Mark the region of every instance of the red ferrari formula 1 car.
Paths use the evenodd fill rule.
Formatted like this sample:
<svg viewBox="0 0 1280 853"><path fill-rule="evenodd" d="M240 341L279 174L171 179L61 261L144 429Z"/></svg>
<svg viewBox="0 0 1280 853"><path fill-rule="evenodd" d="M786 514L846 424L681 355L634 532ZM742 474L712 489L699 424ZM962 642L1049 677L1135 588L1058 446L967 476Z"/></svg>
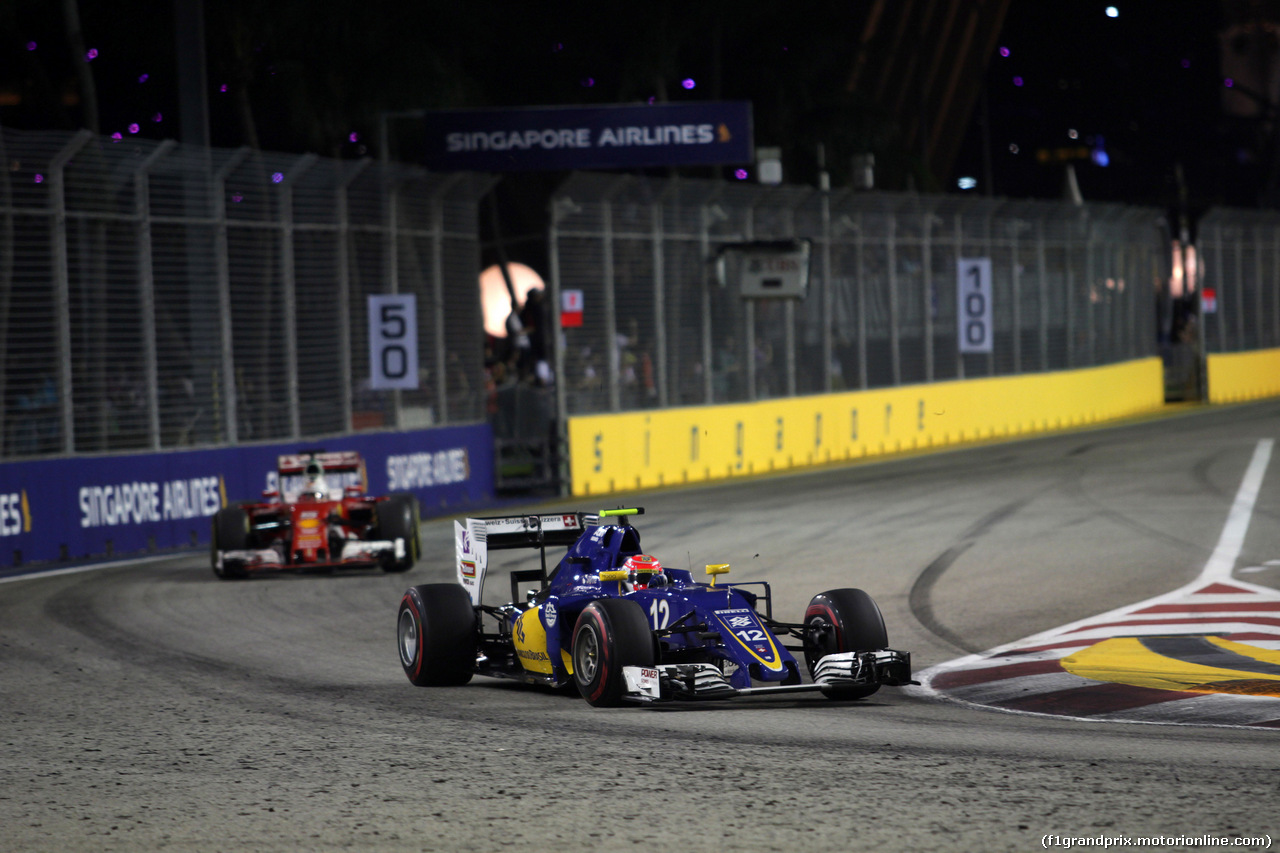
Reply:
<svg viewBox="0 0 1280 853"><path fill-rule="evenodd" d="M338 567L379 568L389 572L403 572L412 567L420 552L418 503L413 495L403 494L378 497L366 495L363 460L357 452L316 452L279 456L277 468L277 489L263 492L263 500L219 509L212 520L212 568L220 579L239 579L260 573L288 570L331 570Z"/></svg>

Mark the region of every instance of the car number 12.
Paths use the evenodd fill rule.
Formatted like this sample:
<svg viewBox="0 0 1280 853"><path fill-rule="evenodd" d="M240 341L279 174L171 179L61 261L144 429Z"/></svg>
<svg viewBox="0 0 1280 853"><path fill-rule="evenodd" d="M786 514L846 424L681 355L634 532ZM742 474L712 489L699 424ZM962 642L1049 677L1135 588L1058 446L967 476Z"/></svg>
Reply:
<svg viewBox="0 0 1280 853"><path fill-rule="evenodd" d="M650 619L655 630L660 630L666 628L669 623L670 611L669 603L664 599L654 599L651 603L649 610Z"/></svg>

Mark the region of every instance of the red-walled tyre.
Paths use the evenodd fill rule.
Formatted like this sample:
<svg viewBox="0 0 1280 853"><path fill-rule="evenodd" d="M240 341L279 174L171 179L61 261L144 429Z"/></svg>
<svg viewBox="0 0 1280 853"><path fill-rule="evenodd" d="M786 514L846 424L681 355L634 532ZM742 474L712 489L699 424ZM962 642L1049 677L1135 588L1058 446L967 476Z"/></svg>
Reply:
<svg viewBox="0 0 1280 853"><path fill-rule="evenodd" d="M591 603L582 611L575 625L572 644L574 679L579 692L586 701L597 708L620 705L625 686L622 670L624 666L654 666L656 662L654 640L644 611L636 602L619 599L601 599Z"/></svg>
<svg viewBox="0 0 1280 853"><path fill-rule="evenodd" d="M825 591L813 597L805 613L804 622L804 648L806 661L811 675L819 660L826 655L841 652L878 650L888 647L887 633L881 612L871 596L862 590L852 588ZM867 686L825 688L822 693L832 699L860 699L874 694L879 688L879 684Z"/></svg>
<svg viewBox="0 0 1280 853"><path fill-rule="evenodd" d="M409 680L417 686L454 686L469 683L477 655L477 617L467 592L457 584L441 583L416 586L406 591L399 607L397 623L397 643L402 666Z"/></svg>

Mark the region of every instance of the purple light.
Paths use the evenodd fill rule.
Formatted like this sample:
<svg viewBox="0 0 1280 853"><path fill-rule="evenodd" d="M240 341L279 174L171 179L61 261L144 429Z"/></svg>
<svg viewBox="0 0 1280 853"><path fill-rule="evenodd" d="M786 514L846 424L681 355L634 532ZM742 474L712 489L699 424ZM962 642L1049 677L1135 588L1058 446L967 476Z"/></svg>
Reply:
<svg viewBox="0 0 1280 853"><path fill-rule="evenodd" d="M1017 87L1022 87L1024 83L1023 77L1019 76L1015 76L1013 79L1013 84Z"/></svg>
<svg viewBox="0 0 1280 853"><path fill-rule="evenodd" d="M39 45L34 41L30 41L26 43L26 49L29 51L35 51Z"/></svg>
<svg viewBox="0 0 1280 853"><path fill-rule="evenodd" d="M654 96L648 96L650 97L646 100L649 105L653 105L655 103L656 97Z"/></svg>
<svg viewBox="0 0 1280 853"><path fill-rule="evenodd" d="M1109 165L1109 156L1105 150L1099 149L1095 149L1092 153L1092 159L1097 166L1106 167Z"/></svg>
<svg viewBox="0 0 1280 853"><path fill-rule="evenodd" d="M552 52L561 52L564 48L563 42L556 42L552 48Z"/></svg>
<svg viewBox="0 0 1280 853"><path fill-rule="evenodd" d="M748 170L740 168L734 171L735 179L742 180L746 180L748 177Z"/></svg>
<svg viewBox="0 0 1280 853"><path fill-rule="evenodd" d="M1232 88L1234 84L1233 78L1224 78L1224 86L1228 88Z"/></svg>
<svg viewBox="0 0 1280 853"><path fill-rule="evenodd" d="M278 172L273 173L271 178L273 183L281 183L284 177L282 172Z"/></svg>
<svg viewBox="0 0 1280 853"><path fill-rule="evenodd" d="M223 83L220 87L219 90L221 93L225 93L229 90L227 84Z"/></svg>
<svg viewBox="0 0 1280 853"><path fill-rule="evenodd" d="M348 138L349 142L354 143L359 142L359 137L357 132L351 132Z"/></svg>
<svg viewBox="0 0 1280 853"><path fill-rule="evenodd" d="M999 48L999 53L1001 57L1006 57L1010 56L1010 48L1003 46Z"/></svg>
<svg viewBox="0 0 1280 853"><path fill-rule="evenodd" d="M118 131L112 133L111 136L113 142L117 142L121 141L123 137L121 133Z"/></svg>
<svg viewBox="0 0 1280 853"><path fill-rule="evenodd" d="M696 82L691 78L686 78L681 83L682 87L687 90L691 90L695 88Z"/></svg>
<svg viewBox="0 0 1280 853"><path fill-rule="evenodd" d="M234 193L231 197L233 203L240 203L243 199L243 195L239 193Z"/></svg>
<svg viewBox="0 0 1280 853"><path fill-rule="evenodd" d="M86 52L85 56L86 62L91 61L97 58L99 54L97 48L91 48Z"/></svg>
<svg viewBox="0 0 1280 853"><path fill-rule="evenodd" d="M581 82L582 87L587 88L592 88L595 84L595 80L591 77L586 77Z"/></svg>
<svg viewBox="0 0 1280 853"><path fill-rule="evenodd" d="M149 78L149 74L145 73L139 76L138 81L140 83L146 83Z"/></svg>
<svg viewBox="0 0 1280 853"><path fill-rule="evenodd" d="M137 134L139 131L139 125L136 123L131 123L127 128L130 134Z"/></svg>
<svg viewBox="0 0 1280 853"><path fill-rule="evenodd" d="M158 112L153 115L152 120L155 123L159 123L163 121L163 117L162 113Z"/></svg>
<svg viewBox="0 0 1280 853"><path fill-rule="evenodd" d="M1181 62L1181 67L1185 69L1190 68L1191 63L1189 59L1182 59Z"/></svg>
<svg viewBox="0 0 1280 853"><path fill-rule="evenodd" d="M44 175L37 173L34 177L34 183L38 184L43 183L44 179Z"/></svg>

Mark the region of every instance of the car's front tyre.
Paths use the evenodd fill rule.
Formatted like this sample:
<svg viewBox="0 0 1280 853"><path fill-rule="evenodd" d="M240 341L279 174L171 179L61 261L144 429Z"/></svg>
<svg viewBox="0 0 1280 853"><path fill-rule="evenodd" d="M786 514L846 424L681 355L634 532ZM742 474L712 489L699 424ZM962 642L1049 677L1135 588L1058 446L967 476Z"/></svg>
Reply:
<svg viewBox="0 0 1280 853"><path fill-rule="evenodd" d="M845 588L827 591L814 596L805 612L804 623L804 653L811 676L819 660L826 655L844 652L877 650L888 647L887 633L881 612L872 597L863 590L852 588ZM833 699L860 699L874 694L881 685L830 687L823 690L824 694Z"/></svg>
<svg viewBox="0 0 1280 853"><path fill-rule="evenodd" d="M233 568L219 562L219 551L244 550L249 547L250 533L250 523L247 511L240 506L220 508L214 515L212 521L212 532L211 553L213 573L220 579L226 580L246 578L247 574L243 568Z"/></svg>
<svg viewBox="0 0 1280 853"><path fill-rule="evenodd" d="M575 625L572 644L573 676L581 696L594 707L606 707L621 704L625 686L622 668L626 666L655 666L656 658L653 637L644 611L636 602L620 599L601 599L592 602L582 611Z"/></svg>
<svg viewBox="0 0 1280 853"><path fill-rule="evenodd" d="M382 564L385 571L397 573L406 571L414 565L420 553L420 517L417 500L412 494L396 494L379 503L375 506L376 524L375 539L390 540L403 539L405 543L405 557L400 560L388 560Z"/></svg>
<svg viewBox="0 0 1280 853"><path fill-rule="evenodd" d="M409 680L417 686L441 686L462 685L470 682L477 655L477 616L466 590L457 584L439 583L416 586L406 591L399 607L397 621L397 642L401 664Z"/></svg>

